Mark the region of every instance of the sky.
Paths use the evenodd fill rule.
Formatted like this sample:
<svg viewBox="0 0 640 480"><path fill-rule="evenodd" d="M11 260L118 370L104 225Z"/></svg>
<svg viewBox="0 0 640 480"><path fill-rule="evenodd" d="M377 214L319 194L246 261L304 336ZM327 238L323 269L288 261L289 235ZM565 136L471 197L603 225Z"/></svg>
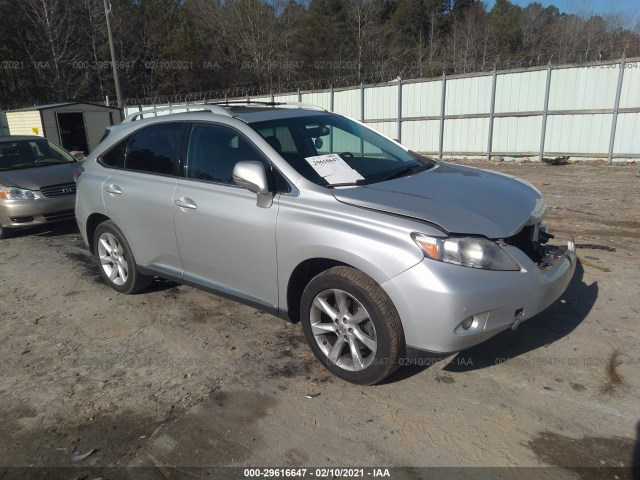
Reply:
<svg viewBox="0 0 640 480"><path fill-rule="evenodd" d="M613 11L621 13L627 13L637 18L640 14L640 0L535 0L544 6L554 5L558 7L561 12L574 13L581 13L605 14ZM521 6L525 6L534 1L534 0L511 0L511 2ZM496 0L483 0L489 11L493 6Z"/></svg>

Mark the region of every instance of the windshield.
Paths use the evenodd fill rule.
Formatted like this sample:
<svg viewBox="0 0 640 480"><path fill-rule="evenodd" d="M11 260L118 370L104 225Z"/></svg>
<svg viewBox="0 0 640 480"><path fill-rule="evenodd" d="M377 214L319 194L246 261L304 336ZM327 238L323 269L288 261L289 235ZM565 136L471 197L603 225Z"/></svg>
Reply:
<svg viewBox="0 0 640 480"><path fill-rule="evenodd" d="M319 185L328 186L352 185L374 183L418 172L432 167L435 162L412 152L407 151L373 131L353 121L338 115L325 114L321 115L272 120L250 124L288 163L307 179Z"/></svg>
<svg viewBox="0 0 640 480"><path fill-rule="evenodd" d="M0 142L0 171L13 170L58 164L76 162L75 158L61 148L46 139L36 139L9 141Z"/></svg>

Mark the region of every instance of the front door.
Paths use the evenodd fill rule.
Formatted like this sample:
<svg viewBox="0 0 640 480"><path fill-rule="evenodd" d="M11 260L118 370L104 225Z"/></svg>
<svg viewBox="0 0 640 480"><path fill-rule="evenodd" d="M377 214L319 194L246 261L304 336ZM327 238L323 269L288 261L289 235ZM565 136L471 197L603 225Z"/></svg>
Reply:
<svg viewBox="0 0 640 480"><path fill-rule="evenodd" d="M267 162L238 131L226 126L210 124L193 124L188 147L185 177L178 179L173 208L178 247L184 270L184 279L266 307L277 308L278 302L276 249L275 229L278 206L278 195L269 209L256 206L256 194L235 185L232 178L233 168L238 161L250 160Z"/></svg>

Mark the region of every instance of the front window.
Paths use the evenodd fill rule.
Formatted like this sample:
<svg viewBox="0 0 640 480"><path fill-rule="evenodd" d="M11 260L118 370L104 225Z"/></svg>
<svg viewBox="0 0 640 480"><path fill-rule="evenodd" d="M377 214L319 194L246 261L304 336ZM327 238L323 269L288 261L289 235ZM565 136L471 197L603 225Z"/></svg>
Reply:
<svg viewBox="0 0 640 480"><path fill-rule="evenodd" d="M13 170L44 166L76 162L76 159L64 150L46 139L37 139L9 141L0 142L0 171Z"/></svg>
<svg viewBox="0 0 640 480"><path fill-rule="evenodd" d="M262 161L260 157L246 140L238 135L235 131L223 126L204 124L197 124L192 127L187 158L187 178L227 184L234 184L233 175L233 170L237 162L249 160Z"/></svg>
<svg viewBox="0 0 640 480"><path fill-rule="evenodd" d="M233 177L233 171L236 164L241 161L258 161L264 164L272 189L283 192L287 192L291 189L284 179L247 140L236 131L225 126L208 124L194 124L190 136L187 158L186 177L195 180L235 185Z"/></svg>
<svg viewBox="0 0 640 480"><path fill-rule="evenodd" d="M251 125L288 163L307 179L319 185L328 186L375 183L406 175L431 168L435 162L412 152L407 151L373 131L349 119L336 115L325 114L320 115L256 122Z"/></svg>

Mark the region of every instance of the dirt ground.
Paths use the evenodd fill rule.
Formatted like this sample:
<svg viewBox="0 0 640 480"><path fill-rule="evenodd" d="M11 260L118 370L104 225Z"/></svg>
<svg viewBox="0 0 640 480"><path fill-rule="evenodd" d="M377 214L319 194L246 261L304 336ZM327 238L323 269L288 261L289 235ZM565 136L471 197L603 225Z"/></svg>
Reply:
<svg viewBox="0 0 640 480"><path fill-rule="evenodd" d="M245 466L528 467L558 466L563 468L536 470L553 478L634 478L633 470L582 469L581 467L639 467L640 425L640 169L636 166L518 164L477 162L473 164L526 178L542 191L551 207L546 222L561 244L573 234L577 244L613 247L615 251L580 247L582 261L566 293L545 312L479 346L432 365L400 368L383 386L359 387L340 381L326 372L307 347L300 326L221 298L172 283L157 281L149 291L131 297L118 294L101 282L97 269L74 224L21 232L0 245L0 467L74 467L67 478L95 478L79 473L89 466L151 467L144 478L172 478L170 472L190 472L185 467ZM0 468L0 478L10 478L24 471ZM72 463L71 455L97 450L87 458ZM458 479L455 468L444 473Z"/></svg>

